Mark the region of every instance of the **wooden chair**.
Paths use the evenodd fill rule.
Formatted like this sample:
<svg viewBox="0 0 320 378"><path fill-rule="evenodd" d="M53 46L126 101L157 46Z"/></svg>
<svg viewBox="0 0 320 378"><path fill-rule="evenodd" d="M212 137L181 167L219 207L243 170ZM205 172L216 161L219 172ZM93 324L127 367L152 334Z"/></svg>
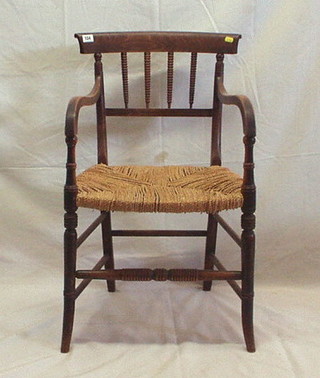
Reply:
<svg viewBox="0 0 320 378"><path fill-rule="evenodd" d="M106 280L109 292L115 292L115 280L137 281L164 280L181 281L203 281L203 290L210 291L213 280L226 280L242 302L242 324L247 349L250 353L255 351L253 328L253 291L255 236L255 195L253 149L255 138L255 123L252 105L247 97L227 94L223 84L224 54L236 54L240 34L169 32L116 32L110 33L75 34L82 54L94 54L95 84L87 96L71 98L67 109L65 133L68 152L67 156L65 194L65 223L64 254L65 274L63 331L61 352L69 352L76 300L93 278ZM212 119L211 158L209 167L171 166L167 167L133 166L108 166L107 149L106 116L119 117L208 117ZM202 236L206 238L204 269L114 269L112 238L122 236ZM207 230L111 230L111 211L164 212L182 213L199 212L208 214ZM242 178L221 165L221 117L223 104L238 106L241 113L243 126L244 160ZM98 164L76 175L76 148L78 129L78 119L80 108L96 104ZM213 106L207 109L193 108L195 89L197 58L199 53L216 53ZM119 53L121 61L124 103L124 108L105 108L102 53ZM185 108L171 108L172 101L174 56L177 51L191 53L189 92L189 105ZM145 108L130 108L129 103L127 52L144 52ZM151 78L151 52L167 52L167 108L150 108ZM102 225L103 256L91 270L76 270L76 250L99 225ZM241 248L241 271L228 271L215 255L217 228L218 223ZM96 209L100 212L96 220L77 238L77 207L86 207ZM240 237L220 215L220 210L242 208L241 222L242 232ZM76 279L83 279L77 286Z"/></svg>

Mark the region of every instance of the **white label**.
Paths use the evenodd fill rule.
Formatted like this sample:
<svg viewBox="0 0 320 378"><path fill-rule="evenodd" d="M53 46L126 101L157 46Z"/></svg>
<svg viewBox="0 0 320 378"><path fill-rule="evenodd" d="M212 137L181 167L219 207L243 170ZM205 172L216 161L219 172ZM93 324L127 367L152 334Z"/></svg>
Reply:
<svg viewBox="0 0 320 378"><path fill-rule="evenodd" d="M87 34L89 35L82 35L82 39L83 43L90 43L94 42L94 38L92 34Z"/></svg>

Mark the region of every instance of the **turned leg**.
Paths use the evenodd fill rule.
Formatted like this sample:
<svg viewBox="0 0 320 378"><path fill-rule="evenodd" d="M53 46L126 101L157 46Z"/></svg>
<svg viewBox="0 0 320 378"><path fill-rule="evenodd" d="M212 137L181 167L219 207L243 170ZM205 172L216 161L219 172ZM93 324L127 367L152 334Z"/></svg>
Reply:
<svg viewBox="0 0 320 378"><path fill-rule="evenodd" d="M214 258L216 248L217 230L218 223L213 214L209 214L208 218L207 233L206 241L205 254L205 260L204 269L208 269L212 270L214 265L213 262L213 256ZM203 284L203 290L206 291L211 291L212 281L204 281Z"/></svg>
<svg viewBox="0 0 320 378"><path fill-rule="evenodd" d="M108 212L106 217L102 223L102 232L103 248L103 254L109 256L105 265L105 269L114 269L114 262L113 247L111 229L111 216L110 212ZM109 293L110 292L115 292L115 280L107 280L107 285Z"/></svg>
<svg viewBox="0 0 320 378"><path fill-rule="evenodd" d="M68 298L65 294L64 301L64 306L63 325L63 329L61 347L61 352L63 353L67 353L69 352L72 334L74 318L75 306L75 300L71 297L72 298Z"/></svg>

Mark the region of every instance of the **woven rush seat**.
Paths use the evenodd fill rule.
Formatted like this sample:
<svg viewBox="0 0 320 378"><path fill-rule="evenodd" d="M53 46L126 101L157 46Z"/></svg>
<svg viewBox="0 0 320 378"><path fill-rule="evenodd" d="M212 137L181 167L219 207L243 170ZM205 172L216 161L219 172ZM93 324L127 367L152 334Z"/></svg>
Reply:
<svg viewBox="0 0 320 378"><path fill-rule="evenodd" d="M225 167L217 166L204 167L184 166L108 166L104 164L99 164L89 168L77 177L78 194L77 199L77 206L97 209L103 211L168 212L175 213L198 212L214 213L228 209L234 209L242 206L243 200L241 192L242 178Z"/></svg>

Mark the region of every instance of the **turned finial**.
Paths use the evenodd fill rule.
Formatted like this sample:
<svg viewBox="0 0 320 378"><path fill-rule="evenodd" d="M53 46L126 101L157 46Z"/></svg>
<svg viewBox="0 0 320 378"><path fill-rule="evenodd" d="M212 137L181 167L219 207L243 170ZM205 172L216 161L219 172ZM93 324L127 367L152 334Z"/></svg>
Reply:
<svg viewBox="0 0 320 378"><path fill-rule="evenodd" d="M219 53L219 54L216 55L216 58L217 62L222 62L224 59L224 54Z"/></svg>
<svg viewBox="0 0 320 378"><path fill-rule="evenodd" d="M100 53L95 53L94 56L96 62L101 61L102 57L102 54Z"/></svg>

